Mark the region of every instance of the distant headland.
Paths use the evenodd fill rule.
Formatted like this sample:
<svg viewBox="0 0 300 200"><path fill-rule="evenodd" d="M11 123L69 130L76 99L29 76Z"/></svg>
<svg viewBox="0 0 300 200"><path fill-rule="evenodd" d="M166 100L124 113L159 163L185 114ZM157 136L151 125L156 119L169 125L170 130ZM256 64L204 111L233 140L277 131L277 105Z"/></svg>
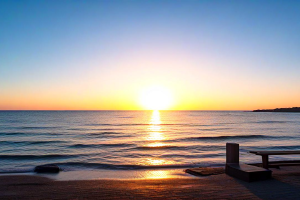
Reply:
<svg viewBox="0 0 300 200"><path fill-rule="evenodd" d="M283 108L269 109L265 109L253 110L253 112L300 112L300 107L294 107L290 108Z"/></svg>

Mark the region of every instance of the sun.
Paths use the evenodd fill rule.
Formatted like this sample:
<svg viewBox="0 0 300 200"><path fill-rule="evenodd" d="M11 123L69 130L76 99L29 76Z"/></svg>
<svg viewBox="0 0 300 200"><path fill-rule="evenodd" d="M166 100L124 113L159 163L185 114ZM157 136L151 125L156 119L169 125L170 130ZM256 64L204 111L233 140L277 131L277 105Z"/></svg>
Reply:
<svg viewBox="0 0 300 200"><path fill-rule="evenodd" d="M167 88L160 86L152 86L144 89L143 90L140 95L140 102L144 109L149 110L164 110L169 109L171 105L173 100L171 92Z"/></svg>

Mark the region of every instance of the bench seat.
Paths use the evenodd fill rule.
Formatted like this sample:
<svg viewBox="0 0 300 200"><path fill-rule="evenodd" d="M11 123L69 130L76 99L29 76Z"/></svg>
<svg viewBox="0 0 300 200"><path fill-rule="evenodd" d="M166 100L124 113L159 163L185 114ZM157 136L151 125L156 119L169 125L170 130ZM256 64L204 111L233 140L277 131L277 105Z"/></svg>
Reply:
<svg viewBox="0 0 300 200"><path fill-rule="evenodd" d="M227 174L236 178L249 182L255 181L264 180L271 178L272 174L272 171L270 170L255 166L251 165L235 163L231 164L226 163L226 169L225 167L226 174Z"/></svg>

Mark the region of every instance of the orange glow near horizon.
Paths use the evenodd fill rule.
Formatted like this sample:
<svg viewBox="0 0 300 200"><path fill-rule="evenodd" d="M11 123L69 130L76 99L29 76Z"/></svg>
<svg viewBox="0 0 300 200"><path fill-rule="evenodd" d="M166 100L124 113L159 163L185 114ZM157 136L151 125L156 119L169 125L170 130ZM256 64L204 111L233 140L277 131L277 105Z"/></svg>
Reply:
<svg viewBox="0 0 300 200"><path fill-rule="evenodd" d="M262 93L258 91L254 94L237 90L235 93L231 92L226 93L219 90L213 90L202 88L198 90L194 90L191 86L182 84L173 83L168 84L162 81L155 85L147 81L137 85L135 82L126 89L122 89L112 88L103 90L96 87L101 84L96 84L88 90L82 86L82 88L72 89L72 87L67 85L58 89L54 88L36 91L28 91L24 88L24 92L20 93L9 91L3 93L0 100L0 110L170 110L242 110L269 109L281 107L295 107L299 106L297 101L299 98L297 94L293 94L293 98L285 98L293 92L280 92L271 98L269 93ZM239 96L241 92L245 96ZM276 98L276 102L271 100Z"/></svg>

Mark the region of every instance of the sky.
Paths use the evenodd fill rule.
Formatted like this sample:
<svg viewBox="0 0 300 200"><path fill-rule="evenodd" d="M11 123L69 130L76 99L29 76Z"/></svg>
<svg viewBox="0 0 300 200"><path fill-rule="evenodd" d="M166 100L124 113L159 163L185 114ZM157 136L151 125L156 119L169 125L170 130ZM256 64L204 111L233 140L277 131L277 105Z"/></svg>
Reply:
<svg viewBox="0 0 300 200"><path fill-rule="evenodd" d="M252 0L237 1L223 0L197 0L166 0L136 1L132 0L78 1L65 0L61 1L0 0L0 110L136 110L151 109L151 103L155 102L157 108L176 110L247 110L268 108L300 106L300 1Z"/></svg>

